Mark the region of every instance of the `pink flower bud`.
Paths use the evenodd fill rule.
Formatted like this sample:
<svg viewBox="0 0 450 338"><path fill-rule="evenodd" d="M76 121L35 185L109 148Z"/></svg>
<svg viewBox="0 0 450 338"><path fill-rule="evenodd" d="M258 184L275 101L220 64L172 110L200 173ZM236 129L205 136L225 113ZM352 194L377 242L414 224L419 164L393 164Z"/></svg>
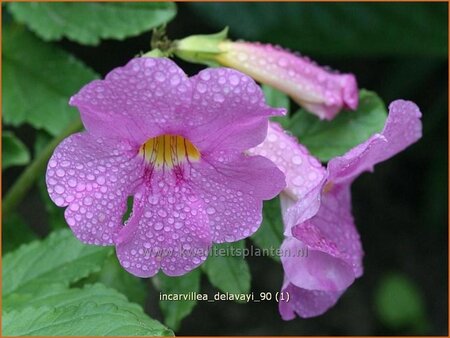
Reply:
<svg viewBox="0 0 450 338"><path fill-rule="evenodd" d="M295 54L281 48L267 44L242 42L221 41L218 48L223 52L215 55L215 60L221 64L242 71L262 83L267 84L291 96L297 103L322 119L332 120L342 108L356 109L358 102L358 88L354 74L340 74L319 66L307 58Z"/></svg>

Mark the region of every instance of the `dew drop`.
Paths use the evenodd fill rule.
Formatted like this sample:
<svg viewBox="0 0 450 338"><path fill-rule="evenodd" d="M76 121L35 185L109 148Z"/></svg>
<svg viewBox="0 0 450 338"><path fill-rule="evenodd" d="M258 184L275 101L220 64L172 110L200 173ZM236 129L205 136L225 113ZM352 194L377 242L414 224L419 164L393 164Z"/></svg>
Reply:
<svg viewBox="0 0 450 338"><path fill-rule="evenodd" d="M155 75L155 79L160 82L163 82L164 81L166 77L165 76L162 72L156 72Z"/></svg>
<svg viewBox="0 0 450 338"><path fill-rule="evenodd" d="M74 178L70 178L68 181L68 183L69 187L73 187L72 188L76 187L77 183L76 179Z"/></svg>
<svg viewBox="0 0 450 338"><path fill-rule="evenodd" d="M234 86L238 85L240 81L238 76L236 75L232 75L229 80L230 80L230 83Z"/></svg>
<svg viewBox="0 0 450 338"><path fill-rule="evenodd" d="M210 78L210 73L206 71L205 71L200 74L200 78L205 81L208 81Z"/></svg>
<svg viewBox="0 0 450 338"><path fill-rule="evenodd" d="M62 197L59 197L55 198L55 204L59 206L63 206L64 204L64 199Z"/></svg>
<svg viewBox="0 0 450 338"><path fill-rule="evenodd" d="M90 197L88 196L84 198L83 203L87 206L92 205L93 201L94 200Z"/></svg>
<svg viewBox="0 0 450 338"><path fill-rule="evenodd" d="M295 177L293 181L294 185L301 186L303 182L303 178L300 176L296 176L298 177Z"/></svg>
<svg viewBox="0 0 450 338"><path fill-rule="evenodd" d="M64 177L65 173L66 172L62 169L58 169L56 172L57 176L60 177Z"/></svg>
<svg viewBox="0 0 450 338"><path fill-rule="evenodd" d="M223 95L219 93L215 93L213 98L215 102L221 103L224 102L225 99Z"/></svg>
<svg viewBox="0 0 450 338"><path fill-rule="evenodd" d="M164 210L160 209L158 212L158 215L163 218L167 216L167 212Z"/></svg>
<svg viewBox="0 0 450 338"><path fill-rule="evenodd" d="M65 190L63 186L59 185L56 185L55 188L54 187L56 193L60 194L64 193Z"/></svg>
<svg viewBox="0 0 450 338"><path fill-rule="evenodd" d="M292 158L292 162L297 165L300 165L303 161L301 157L299 156L295 156Z"/></svg>

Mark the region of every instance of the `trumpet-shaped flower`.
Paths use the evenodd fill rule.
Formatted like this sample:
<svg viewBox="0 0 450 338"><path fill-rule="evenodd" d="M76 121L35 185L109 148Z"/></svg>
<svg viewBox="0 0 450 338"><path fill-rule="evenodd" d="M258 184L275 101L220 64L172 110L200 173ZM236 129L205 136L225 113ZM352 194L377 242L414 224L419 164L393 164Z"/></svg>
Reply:
<svg viewBox="0 0 450 338"><path fill-rule="evenodd" d="M307 58L289 52L281 48L266 44L243 42L224 41L218 45L222 52L216 56L216 60L223 65L234 68L248 74L258 81L272 86L288 94L299 104L322 119L332 120L342 108L356 109L358 102L358 90L355 77L351 74L339 74L319 66Z"/></svg>
<svg viewBox="0 0 450 338"><path fill-rule="evenodd" d="M136 58L123 67L113 69L104 80L92 81L71 98L70 104L78 108L86 131L69 136L56 148L47 168L47 184L50 197L59 207L66 207L65 218L77 238L85 243L99 245L115 245L118 258L125 269L136 276L151 277L161 268L167 275L181 275L195 268L205 260L212 242L233 242L249 236L258 229L261 221L262 201L276 196L284 186L284 175L272 162L261 156L251 157L244 154L246 150L262 142L266 135L269 117L283 112L265 105L262 92L252 79L234 70L221 68L207 69L190 78L174 63L168 59ZM127 199L131 195L134 199L132 213L125 223L121 220L127 209Z"/></svg>
<svg viewBox="0 0 450 338"><path fill-rule="evenodd" d="M375 164L386 160L418 140L421 136L421 114L417 106L411 102L400 100L391 103L384 130L379 134L374 135L342 156L330 160L326 170L294 139L286 134L277 126L271 126L265 141L251 152L255 154L262 154L276 163L286 176L287 187L281 195L282 210L286 238L282 245L282 252L292 253L281 258L285 274L282 290L290 293L289 302L281 301L279 307L282 318L286 320L295 318L295 314L305 318L320 315L334 305L343 293L363 272L362 260L363 252L359 236L352 217L350 187L352 182L364 171L372 171ZM295 255L296 252L304 252L306 247L309 253L307 257Z"/></svg>

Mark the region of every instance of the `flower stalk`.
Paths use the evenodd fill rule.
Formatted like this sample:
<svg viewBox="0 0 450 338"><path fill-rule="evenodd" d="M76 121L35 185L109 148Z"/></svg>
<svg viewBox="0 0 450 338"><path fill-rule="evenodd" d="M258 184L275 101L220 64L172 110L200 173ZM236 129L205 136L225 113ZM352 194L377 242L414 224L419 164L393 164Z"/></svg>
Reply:
<svg viewBox="0 0 450 338"><path fill-rule="evenodd" d="M2 207L2 217L9 216L20 203L26 195L37 179L37 178L41 176L46 167L48 161L54 150L59 143L68 136L78 131L82 130L83 126L80 119L77 118L45 147L25 170L6 194L3 200Z"/></svg>

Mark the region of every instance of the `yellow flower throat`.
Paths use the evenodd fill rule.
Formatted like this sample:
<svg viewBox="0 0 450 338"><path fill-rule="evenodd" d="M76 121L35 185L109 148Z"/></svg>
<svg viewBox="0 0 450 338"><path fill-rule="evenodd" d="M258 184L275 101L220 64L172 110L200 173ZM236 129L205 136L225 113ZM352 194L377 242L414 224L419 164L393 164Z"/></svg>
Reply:
<svg viewBox="0 0 450 338"><path fill-rule="evenodd" d="M188 161L188 162L197 161L200 159L200 152L189 140L181 136L171 135L161 135L148 140L139 148L139 154L150 164L158 168L166 167L171 168L181 163Z"/></svg>

